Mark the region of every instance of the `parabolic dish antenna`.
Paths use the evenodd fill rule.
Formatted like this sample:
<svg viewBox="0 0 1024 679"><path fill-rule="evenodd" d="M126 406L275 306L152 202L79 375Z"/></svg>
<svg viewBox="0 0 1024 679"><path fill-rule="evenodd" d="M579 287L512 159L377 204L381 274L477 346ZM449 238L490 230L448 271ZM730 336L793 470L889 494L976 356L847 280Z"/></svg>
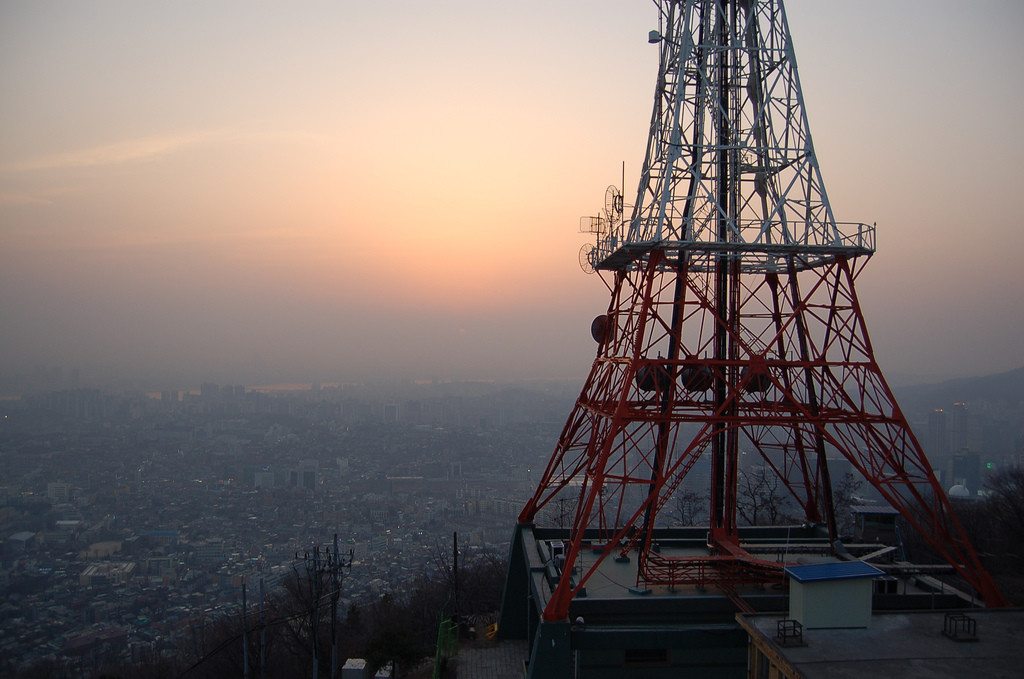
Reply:
<svg viewBox="0 0 1024 679"><path fill-rule="evenodd" d="M595 269L593 259L594 246L591 244L584 244L579 251L579 263L583 271L588 274L592 274L595 273Z"/></svg>

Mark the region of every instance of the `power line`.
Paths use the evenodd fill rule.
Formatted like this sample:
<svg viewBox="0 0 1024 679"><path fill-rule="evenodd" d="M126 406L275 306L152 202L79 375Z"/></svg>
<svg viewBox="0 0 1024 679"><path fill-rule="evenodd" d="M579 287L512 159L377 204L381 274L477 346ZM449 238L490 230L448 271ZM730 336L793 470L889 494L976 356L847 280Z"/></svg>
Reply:
<svg viewBox="0 0 1024 679"><path fill-rule="evenodd" d="M240 632L223 640L215 647L206 653L187 668L178 674L178 677L183 677L191 672L233 643L238 641L249 632L277 626L300 619L308 615L307 611L303 610L287 615L277 617L261 625L259 623L244 629ZM322 602L334 596L340 596L341 590L340 586L337 588L322 594L318 600Z"/></svg>

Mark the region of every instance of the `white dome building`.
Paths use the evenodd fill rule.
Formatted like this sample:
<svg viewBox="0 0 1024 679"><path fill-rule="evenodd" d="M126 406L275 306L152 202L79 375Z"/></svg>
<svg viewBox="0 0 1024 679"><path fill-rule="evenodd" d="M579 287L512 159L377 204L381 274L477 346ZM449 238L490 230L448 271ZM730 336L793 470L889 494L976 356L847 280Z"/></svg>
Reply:
<svg viewBox="0 0 1024 679"><path fill-rule="evenodd" d="M952 499L968 499L971 497L971 493L965 485L961 484L956 484L948 489L948 496Z"/></svg>

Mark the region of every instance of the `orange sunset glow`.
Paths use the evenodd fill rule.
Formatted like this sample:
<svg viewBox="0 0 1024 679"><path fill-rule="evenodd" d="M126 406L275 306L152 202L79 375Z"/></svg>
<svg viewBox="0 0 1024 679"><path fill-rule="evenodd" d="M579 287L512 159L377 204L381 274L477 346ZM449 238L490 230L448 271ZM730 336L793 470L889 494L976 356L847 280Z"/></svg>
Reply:
<svg viewBox="0 0 1024 679"><path fill-rule="evenodd" d="M0 374L17 374L38 364L76 366L100 379L177 380L182 384L207 377L251 383L398 376L420 379L581 378L594 353L588 323L608 302L604 285L578 268L578 218L594 212L626 162L626 201L632 203L647 132L658 55L645 39L655 11L645 2L452 2L303 2L298 4L14 1L0 5ZM1024 7L1017 3L932 1L833 3L791 0L788 5L815 146L838 219L877 222L879 250L859 282L879 360L894 379L1003 370L1019 365L1024 354L1024 278L1018 260L1024 245L1019 199L1021 142Z"/></svg>

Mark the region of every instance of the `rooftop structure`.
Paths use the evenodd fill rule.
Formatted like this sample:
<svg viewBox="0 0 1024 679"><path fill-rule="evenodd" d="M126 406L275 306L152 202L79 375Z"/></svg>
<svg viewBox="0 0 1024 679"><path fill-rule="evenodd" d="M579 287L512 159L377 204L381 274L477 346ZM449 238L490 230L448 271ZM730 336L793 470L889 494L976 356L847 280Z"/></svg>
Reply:
<svg viewBox="0 0 1024 679"><path fill-rule="evenodd" d="M596 531L589 534L578 566L566 571L564 552L569 530L521 526L514 538L498 634L516 647L531 677L562 677L573 671L576 677L628 676L675 677L686 672L702 672L701 676L745 677L747 637L734 621L736 612L771 614L779 619L794 619L794 606L807 610L808 629L819 626L821 611L841 620L828 626L857 626L865 615L885 611L944 608L952 610L971 607L970 597L944 586L927 572L906 572L909 568L887 560L893 552L880 550L878 545L848 545L848 550L863 555L881 554L878 564L832 556L827 535L820 527L749 527L739 530L742 548L770 562L792 563L786 569L796 575L784 582L739 584L725 591L708 583L637 586L638 564L635 553L624 559L598 559L601 550ZM668 558L707 553L705 528L658 529L655 534L660 552ZM568 623L556 624L541 619L561 580L574 580L591 567L597 569L584 590L571 600ZM520 639L531 641L529 648L514 645Z"/></svg>
<svg viewBox="0 0 1024 679"><path fill-rule="evenodd" d="M868 627L861 629L828 629L804 630L799 646L779 640L778 631L781 616L758 614L737 614L737 620L750 637L749 664L753 676L771 676L783 678L834 679L873 676L888 676L912 679L955 678L971 676L1000 677L1018 677L1024 662L1024 650L1019 641L1020 630L1024 628L1024 610L997 610L880 612L874 614Z"/></svg>
<svg viewBox="0 0 1024 679"><path fill-rule="evenodd" d="M812 564L788 566L784 569L786 574L793 580L802 584L820 582L851 580L857 580L865 578L876 578L884 574L876 567L863 561L845 561L819 564Z"/></svg>
<svg viewBox="0 0 1024 679"><path fill-rule="evenodd" d="M873 580L883 576L883 571L868 563L858 560L790 566L785 567L790 586L789 617L805 629L828 628L862 628L868 626L872 613Z"/></svg>

